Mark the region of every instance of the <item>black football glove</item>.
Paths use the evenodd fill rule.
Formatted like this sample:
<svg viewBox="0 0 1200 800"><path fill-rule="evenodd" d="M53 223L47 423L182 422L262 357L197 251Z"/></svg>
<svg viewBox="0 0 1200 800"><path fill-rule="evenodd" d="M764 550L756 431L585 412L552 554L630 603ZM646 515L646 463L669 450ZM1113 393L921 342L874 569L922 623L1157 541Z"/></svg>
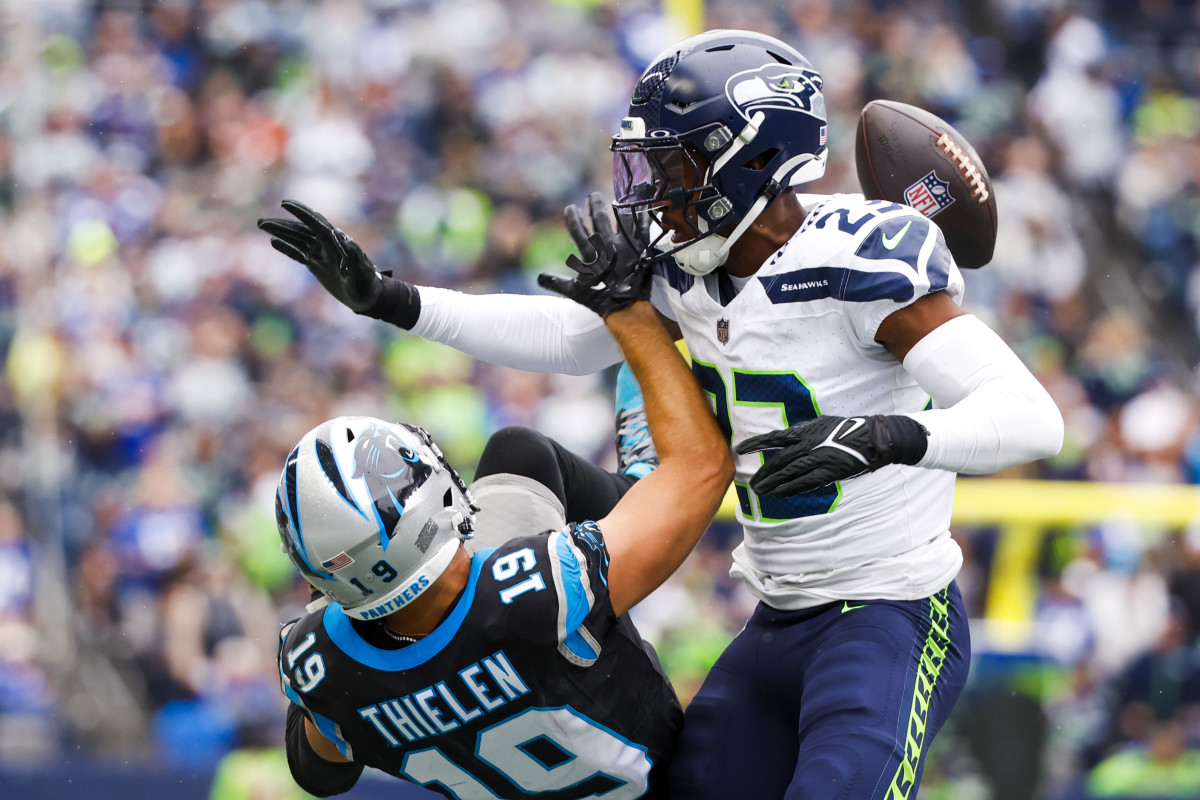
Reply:
<svg viewBox="0 0 1200 800"><path fill-rule="evenodd" d="M408 330L416 323L420 312L420 297L416 287L392 277L389 271L380 272L357 243L318 212L297 201L286 200L280 205L300 221L274 218L259 219L257 226L272 236L271 245L279 252L306 266L328 292L345 305L357 313L386 321Z"/></svg>
<svg viewBox="0 0 1200 800"><path fill-rule="evenodd" d="M359 313L365 312L377 302L382 292L382 277L371 261L354 240L335 227L321 214L297 201L286 200L280 205L300 222L284 219L259 219L257 224L259 228L272 236L271 245L278 251L307 267L327 291L352 310Z"/></svg>
<svg viewBox="0 0 1200 800"><path fill-rule="evenodd" d="M822 416L785 429L753 437L739 444L736 450L741 455L777 448L783 448L769 458L750 480L750 488L758 494L774 493L778 496L791 496L872 471L890 464L915 464L925 455L929 433L918 421L903 415L877 415L865 417Z"/></svg>
<svg viewBox="0 0 1200 800"><path fill-rule="evenodd" d="M579 207L573 204L566 207L564 214L567 228L580 252L580 256L570 255L565 263L578 274L570 278L544 273L537 278L539 285L576 301L603 317L649 297L651 284L649 262L643 256L648 240L648 218L644 215L618 215L620 227L615 231L608 216L608 207L598 192L588 196L588 206L592 232L588 233L588 226Z"/></svg>
<svg viewBox="0 0 1200 800"><path fill-rule="evenodd" d="M614 245L619 262L631 268L638 263L649 244L649 216L645 212L617 215L619 231L613 230L609 212L610 206L599 192L593 192L588 195L587 201L590 229L579 206L574 204L568 205L564 210L564 217L567 229L583 259L589 261L595 259L595 250L590 241L592 234L598 234Z"/></svg>

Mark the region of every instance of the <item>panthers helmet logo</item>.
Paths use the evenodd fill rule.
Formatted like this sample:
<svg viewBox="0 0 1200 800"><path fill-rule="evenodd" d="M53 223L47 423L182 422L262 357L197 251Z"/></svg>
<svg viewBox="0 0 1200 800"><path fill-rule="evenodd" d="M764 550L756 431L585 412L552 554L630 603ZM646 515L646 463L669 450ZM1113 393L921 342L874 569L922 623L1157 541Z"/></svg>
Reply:
<svg viewBox="0 0 1200 800"><path fill-rule="evenodd" d="M421 460L420 456L389 432L373 426L357 438L354 454L354 479L364 479L373 502L380 527L381 540L385 549L412 492L423 484L432 473L432 467Z"/></svg>
<svg viewBox="0 0 1200 800"><path fill-rule="evenodd" d="M791 110L819 117L823 122L826 118L824 99L821 91L823 83L820 74L813 70L784 64L769 64L758 68L741 72L730 77L726 84L726 93L733 105L749 120L754 112L765 109Z"/></svg>

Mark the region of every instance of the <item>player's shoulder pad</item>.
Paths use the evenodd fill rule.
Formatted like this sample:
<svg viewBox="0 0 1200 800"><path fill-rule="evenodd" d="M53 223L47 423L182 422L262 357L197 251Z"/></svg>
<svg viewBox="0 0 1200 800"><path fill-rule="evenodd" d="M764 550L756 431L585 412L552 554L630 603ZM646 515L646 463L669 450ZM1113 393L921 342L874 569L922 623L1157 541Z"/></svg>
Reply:
<svg viewBox="0 0 1200 800"><path fill-rule="evenodd" d="M806 211L810 211L814 208L840 195L835 195L808 193L796 191L795 196L797 201ZM861 193L856 195L848 195L851 196L862 197Z"/></svg>
<svg viewBox="0 0 1200 800"><path fill-rule="evenodd" d="M921 217L920 213L908 206L884 200L869 200L860 194L836 194L828 197L816 207L809 207L803 228L812 228L827 236L833 236L857 242L862 240L865 234L884 220L912 216Z"/></svg>
<svg viewBox="0 0 1200 800"><path fill-rule="evenodd" d="M691 289L695 282L695 277L680 268L673 257L666 255L659 255L651 265L652 276L663 279L673 289L681 295Z"/></svg>
<svg viewBox="0 0 1200 800"><path fill-rule="evenodd" d="M600 648L594 637L582 628L594 610L611 610L607 590L608 554L598 527L593 523L581 523L542 535L516 538L498 547L487 556L483 569L494 579L502 605L529 616L519 632L522 637L534 642L556 644L563 655L580 666L594 662ZM550 626L532 621L538 619L550 621Z"/></svg>
<svg viewBox="0 0 1200 800"><path fill-rule="evenodd" d="M304 637L310 632L320 628L324 609L309 613L305 613L299 617L291 620L282 626L280 632L281 642L285 644L296 641Z"/></svg>
<svg viewBox="0 0 1200 800"><path fill-rule="evenodd" d="M279 651L282 652L288 642L290 634L294 629L300 620L297 618L284 623L280 628L279 633Z"/></svg>
<svg viewBox="0 0 1200 800"><path fill-rule="evenodd" d="M814 229L841 234L825 265L818 269L829 272L830 293L838 299L847 302L867 302L879 300L908 301L917 295L946 289L958 272L938 226L910 207L881 200L866 200L857 195L843 195L815 210Z"/></svg>
<svg viewBox="0 0 1200 800"><path fill-rule="evenodd" d="M571 592L582 585L590 596L589 584L599 581L606 584L609 559L601 531L595 522L584 522L567 526L561 529L530 536L516 537L494 548L476 553L475 558L485 558L484 571L488 570L501 582L508 579L499 577L536 572L545 573L545 580L552 581L560 592Z"/></svg>
<svg viewBox="0 0 1200 800"><path fill-rule="evenodd" d="M306 702L293 686L293 672L297 664L297 658L310 647L311 643L306 646L306 640L310 637L320 640L324 634L321 624L323 611L312 612L283 624L279 632L280 640L277 656L277 667L282 692L294 703L304 709L307 714L308 707Z"/></svg>
<svg viewBox="0 0 1200 800"><path fill-rule="evenodd" d="M282 660L285 653L300 645L309 634L315 634L319 640L325 636L322 619L325 608L314 612L305 614L284 624L280 630L279 656Z"/></svg>

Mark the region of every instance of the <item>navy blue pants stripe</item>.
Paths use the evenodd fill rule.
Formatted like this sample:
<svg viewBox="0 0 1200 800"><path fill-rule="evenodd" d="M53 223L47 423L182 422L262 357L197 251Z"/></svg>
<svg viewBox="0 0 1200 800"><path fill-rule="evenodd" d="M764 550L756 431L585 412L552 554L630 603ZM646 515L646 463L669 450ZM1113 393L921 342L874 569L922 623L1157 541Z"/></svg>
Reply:
<svg viewBox="0 0 1200 800"><path fill-rule="evenodd" d="M723 653L686 710L684 725L669 780L671 800L726 800L740 797L768 800L913 800L930 744L956 702L966 681L970 658L969 627L956 584L930 598L914 601L872 601L840 602L802 611L780 611L760 604L745 628Z"/></svg>

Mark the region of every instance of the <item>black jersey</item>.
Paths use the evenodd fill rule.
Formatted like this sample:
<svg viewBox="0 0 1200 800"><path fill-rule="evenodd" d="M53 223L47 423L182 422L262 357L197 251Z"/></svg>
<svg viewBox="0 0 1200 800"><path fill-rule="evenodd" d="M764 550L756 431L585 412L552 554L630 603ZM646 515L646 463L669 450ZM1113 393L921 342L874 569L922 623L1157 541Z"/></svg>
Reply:
<svg viewBox="0 0 1200 800"><path fill-rule="evenodd" d="M394 650L378 646L365 623L353 622L336 604L302 618L287 631L278 657L285 691L350 759L407 779L453 798L532 798L570 800L601 795L608 800L659 796L682 716L681 707L653 652L626 617L615 616L607 591L608 555L598 526L590 522L562 531L514 539L499 547L474 553L468 584L447 617L425 638Z"/></svg>

